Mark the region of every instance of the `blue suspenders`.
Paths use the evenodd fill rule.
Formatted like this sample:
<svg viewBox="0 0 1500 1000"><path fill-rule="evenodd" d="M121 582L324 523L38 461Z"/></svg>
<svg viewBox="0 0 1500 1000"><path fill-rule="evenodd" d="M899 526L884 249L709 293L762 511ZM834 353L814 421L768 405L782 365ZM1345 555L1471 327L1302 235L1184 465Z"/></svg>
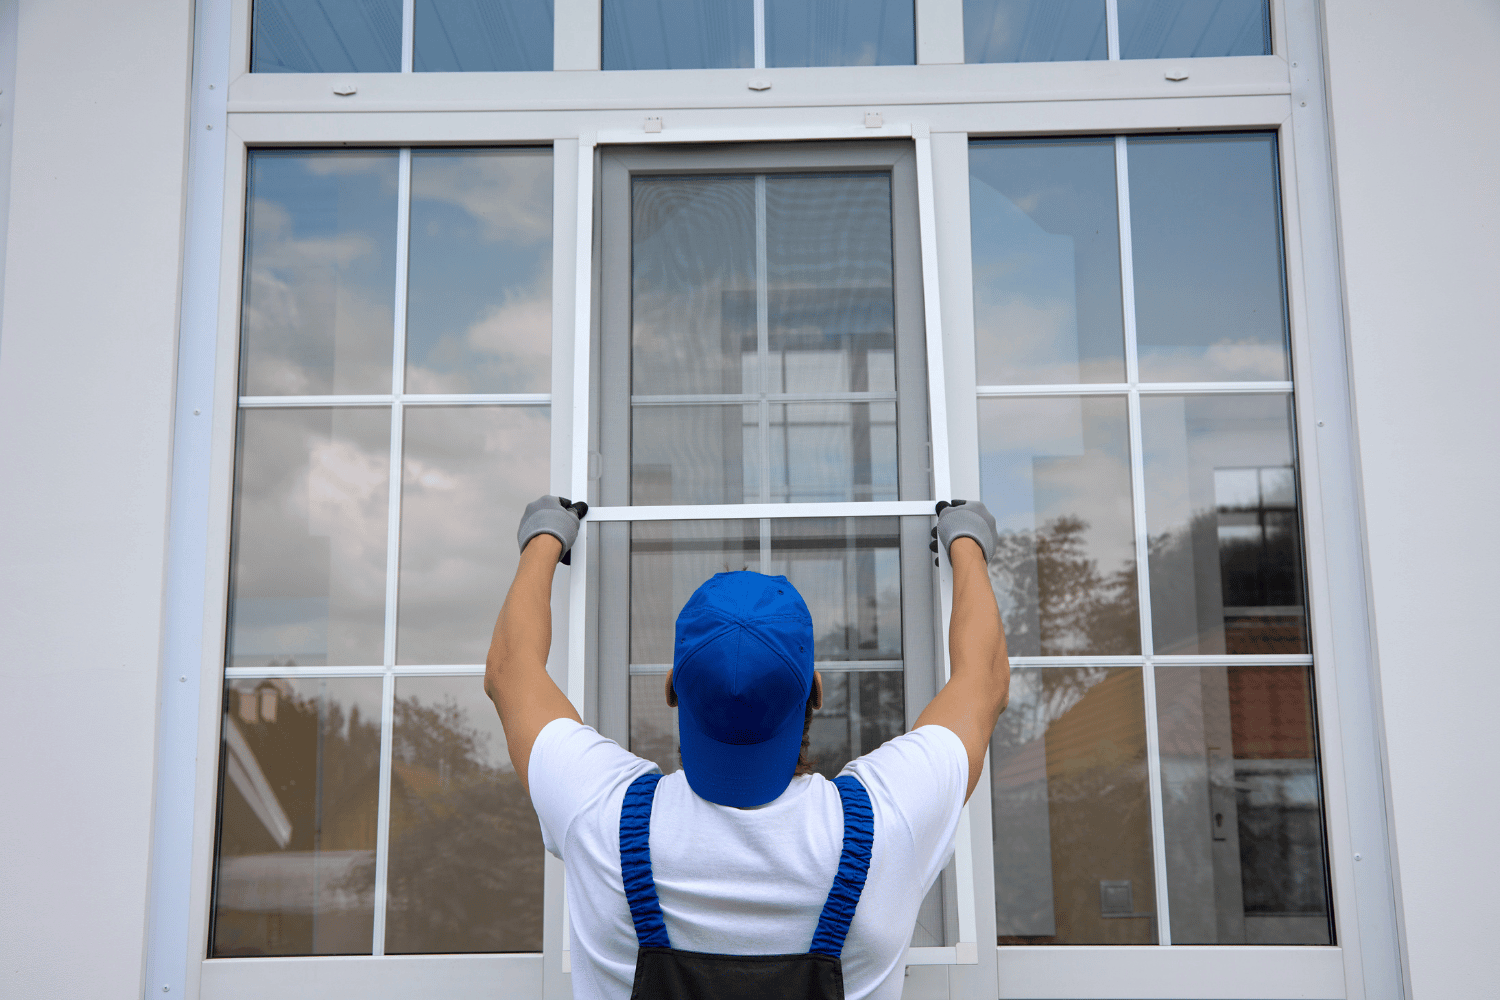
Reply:
<svg viewBox="0 0 1500 1000"><path fill-rule="evenodd" d="M837 871L808 952L836 957L840 955L866 879L873 839L873 813L867 791L853 775L841 775L834 782L842 798L844 817L843 845ZM620 851L623 882L640 948L671 948L651 871L649 835L652 804L661 773L642 774L627 788L620 814Z"/></svg>

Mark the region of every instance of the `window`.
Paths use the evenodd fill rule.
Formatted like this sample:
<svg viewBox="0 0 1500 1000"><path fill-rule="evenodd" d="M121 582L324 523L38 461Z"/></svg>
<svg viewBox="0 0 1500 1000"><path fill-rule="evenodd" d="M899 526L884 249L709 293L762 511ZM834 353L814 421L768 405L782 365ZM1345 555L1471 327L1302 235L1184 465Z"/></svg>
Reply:
<svg viewBox="0 0 1500 1000"><path fill-rule="evenodd" d="M258 73L421 72L552 70L553 50L553 0L419 0L408 6L397 0L323 0L317 4L289 0L254 0L251 70Z"/></svg>
<svg viewBox="0 0 1500 1000"><path fill-rule="evenodd" d="M535 816L511 768L503 732L480 685L486 638L517 558L509 529L487 514L492 504L523 505L548 486L552 166L547 150L434 150L262 150L250 154L232 560L212 956L241 956L533 951L541 949L542 847ZM497 894L510 901L502 910L481 903Z"/></svg>
<svg viewBox="0 0 1500 1000"><path fill-rule="evenodd" d="M1272 51L1269 0L1038 0L963 0L965 59L967 63L1140 59L1254 55L1269 55Z"/></svg>
<svg viewBox="0 0 1500 1000"><path fill-rule="evenodd" d="M809 66L912 65L916 60L914 3L908 0L603 0L603 69L644 69L743 68Z"/></svg>
<svg viewBox="0 0 1500 1000"><path fill-rule="evenodd" d="M970 154L982 491L1002 526L1002 541L991 564L1015 668L1012 699L991 746L997 936L1001 944L1329 944L1333 941L1303 576L1274 137L1250 134L974 142Z"/></svg>
<svg viewBox="0 0 1500 1000"><path fill-rule="evenodd" d="M692 587L725 567L785 572L813 604L828 700L813 725L814 764L825 772L911 723L943 677L942 576L926 547L938 487L987 500L1005 534L991 570L1015 659L1014 688L950 867L925 905L907 957L909 994L953 997L1352 996L1353 984L1396 982L1377 741L1372 732L1344 367L1316 14L1303 0L1237 5L1095 3L647 3L322 5L327 22L269 0L201 0L194 126L178 397L213 420L179 422L173 520L175 580L207 580L201 612L174 598L165 657L193 709L164 712L154 900L183 900L149 945L164 984L186 963L203 998L479 995L567 996L569 959L562 867L544 854L479 677L486 642L515 561L511 512L544 491L598 501L555 593L553 677L601 730L671 769L677 744L662 697L667 625ZM1183 82L1134 59L1274 51L1278 58L1197 60ZM785 68L769 73L599 73L605 68ZM334 97L326 73L388 73ZM569 71L515 78L473 70L551 67ZM953 65L965 60L1049 62L1032 68Z"/></svg>
<svg viewBox="0 0 1500 1000"><path fill-rule="evenodd" d="M810 753L814 767L831 779L852 759L905 731L936 690L939 635L935 628L936 580L927 545L931 511L926 354L920 305L914 159L908 148L860 145L688 153L625 149L604 153L598 422L593 433L603 460L590 522L590 582L599 643L593 653L598 727L670 773L679 767L674 713L665 704L663 680L672 663L673 622L688 596L714 573L747 569L787 577L808 602L816 631L815 664L824 677L825 706L813 716ZM938 885L924 906L914 945L952 946L958 932ZM694 516L711 505L713 518Z"/></svg>

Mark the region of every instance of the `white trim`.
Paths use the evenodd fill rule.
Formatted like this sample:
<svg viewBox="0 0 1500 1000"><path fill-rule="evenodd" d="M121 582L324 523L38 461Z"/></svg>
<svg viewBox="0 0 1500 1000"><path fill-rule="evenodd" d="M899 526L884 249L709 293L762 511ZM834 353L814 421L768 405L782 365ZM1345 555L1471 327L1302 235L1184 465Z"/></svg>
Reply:
<svg viewBox="0 0 1500 1000"><path fill-rule="evenodd" d="M415 0L402 0L402 26L400 72L408 75L414 71L414 40Z"/></svg>
<svg viewBox="0 0 1500 1000"><path fill-rule="evenodd" d="M1005 1000L1076 1000L1081 997L1116 998L1123 1000L1202 1000L1342 1000L1345 996L1342 949L1335 947L1232 946L1172 947L1142 946L1069 947L1008 946L1000 948L1001 966L999 998Z"/></svg>
<svg viewBox="0 0 1500 1000"><path fill-rule="evenodd" d="M411 676L452 676L483 675L485 664L413 665L398 665L287 666L244 666L230 667L225 670L225 680L271 678L291 678L378 677L388 674L396 677Z"/></svg>
<svg viewBox="0 0 1500 1000"><path fill-rule="evenodd" d="M753 0L753 68L763 70L766 66L766 29L764 0Z"/></svg>
<svg viewBox="0 0 1500 1000"><path fill-rule="evenodd" d="M653 505L597 507L588 509L587 520L600 523L622 521L773 519L829 517L856 517L932 516L936 504L932 500L896 501L842 501L838 502L713 504L657 506Z"/></svg>
<svg viewBox="0 0 1500 1000"><path fill-rule="evenodd" d="M1021 385L979 385L976 390L979 397L1127 394L1133 390L1145 395L1166 395L1288 393L1294 389L1291 381L1225 382L1201 382L1197 383L1159 382L1138 383L1133 381L1118 383L1082 383ZM1127 307L1126 341L1133 346L1135 336L1133 298L1133 288L1126 296ZM1127 370L1136 365L1134 352L1127 354ZM1122 270L1130 265L1122 260Z"/></svg>
<svg viewBox="0 0 1500 1000"><path fill-rule="evenodd" d="M506 997L538 997L542 995L543 957L540 953L456 954L421 956L338 956L196 960L202 979L202 995L213 1000L332 1000L343 997L441 997L445 1000L478 1000L496 997L498 989Z"/></svg>
<svg viewBox="0 0 1500 1000"><path fill-rule="evenodd" d="M431 394L408 394L397 391L392 394L254 396L240 396L238 405L242 408L388 406L394 404L405 406L443 406L466 405L519 406L551 406L551 393L472 393L447 395ZM404 287L398 296L399 324L404 327ZM398 352L396 363L404 366L404 340ZM398 251L398 257L404 259L405 254Z"/></svg>

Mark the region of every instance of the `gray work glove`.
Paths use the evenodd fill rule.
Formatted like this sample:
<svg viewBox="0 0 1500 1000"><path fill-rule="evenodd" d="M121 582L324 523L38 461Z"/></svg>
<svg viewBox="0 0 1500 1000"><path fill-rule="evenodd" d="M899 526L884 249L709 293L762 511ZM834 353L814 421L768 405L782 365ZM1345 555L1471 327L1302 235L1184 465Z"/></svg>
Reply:
<svg viewBox="0 0 1500 1000"><path fill-rule="evenodd" d="M526 507L517 532L518 547L523 551L530 540L539 534L550 534L559 539L564 548L559 561L564 565L571 565L571 549L577 537L581 520L587 513L588 505L582 501L576 502L550 495L544 495Z"/></svg>
<svg viewBox="0 0 1500 1000"><path fill-rule="evenodd" d="M998 538L997 526L993 517L982 502L968 502L959 498L950 502L944 501L937 503L938 524L932 529L931 551L937 552L940 543L944 551L949 551L953 542L960 537L969 537L979 545L987 562L994 553Z"/></svg>

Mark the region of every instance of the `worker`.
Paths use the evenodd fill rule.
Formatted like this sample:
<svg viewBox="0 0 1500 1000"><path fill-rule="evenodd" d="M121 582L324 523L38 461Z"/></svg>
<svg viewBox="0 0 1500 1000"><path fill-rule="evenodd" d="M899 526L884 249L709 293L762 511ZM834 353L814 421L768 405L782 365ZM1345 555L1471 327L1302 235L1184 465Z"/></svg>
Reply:
<svg viewBox="0 0 1500 1000"><path fill-rule="evenodd" d="M494 631L483 683L501 718L515 772L531 794L546 848L566 866L573 993L580 1000L789 997L897 1000L904 984L904 960L920 904L951 856L962 807L980 778L989 738L1008 697L1009 668L1001 622L986 567L996 544L995 521L981 503L940 503L932 543L949 551L954 577L949 681L921 713L914 729L848 764L834 782L812 771L806 757L810 721L823 700L823 679L813 667L814 627L805 603L785 577L748 572L719 573L699 587L680 612L664 698L678 713L681 770L669 775L588 727L545 670L551 639L550 598L555 567L570 554L586 505L547 495L527 507L519 528L520 562Z"/></svg>

